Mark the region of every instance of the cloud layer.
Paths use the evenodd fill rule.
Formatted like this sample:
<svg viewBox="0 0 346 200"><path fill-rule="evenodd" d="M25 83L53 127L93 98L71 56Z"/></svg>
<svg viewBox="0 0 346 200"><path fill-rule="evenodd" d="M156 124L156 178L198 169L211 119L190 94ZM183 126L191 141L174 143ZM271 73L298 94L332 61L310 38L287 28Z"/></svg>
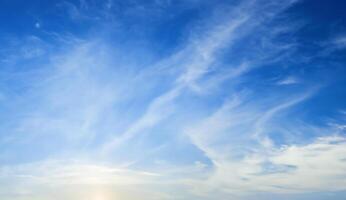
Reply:
<svg viewBox="0 0 346 200"><path fill-rule="evenodd" d="M305 24L295 19L291 12L303 2L294 0L276 1L252 0L209 3L205 1L152 1L145 3L137 1L122 2L109 0L101 3L90 1L65 1L49 6L49 12L38 17L33 25L40 33L32 33L24 37L10 36L3 40L7 49L0 52L0 112L0 184L0 199L88 199L95 200L118 199L240 199L249 200L264 194L272 198L285 198L295 194L297 198L308 199L316 193L338 193L346 190L346 158L345 113L341 104L335 103L328 92L343 83L342 77L336 75L344 72L339 54L343 51L343 37L328 43L321 43L313 53L306 49L315 42L304 45L299 35ZM56 23L53 18L66 26L53 29L48 25ZM327 102L328 109L319 109L319 102Z"/></svg>

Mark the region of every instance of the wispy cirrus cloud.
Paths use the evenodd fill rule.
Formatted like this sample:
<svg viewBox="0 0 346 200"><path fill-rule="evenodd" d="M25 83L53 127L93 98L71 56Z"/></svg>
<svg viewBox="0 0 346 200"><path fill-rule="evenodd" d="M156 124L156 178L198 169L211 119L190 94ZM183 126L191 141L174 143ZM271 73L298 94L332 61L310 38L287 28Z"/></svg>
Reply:
<svg viewBox="0 0 346 200"><path fill-rule="evenodd" d="M142 129L148 128L160 122L160 118L164 118L165 115L162 107L170 107L170 104L174 104L174 100L179 97L182 92L187 89L198 90L198 81L211 71L218 57L219 52L226 48L231 48L236 41L242 39L242 35L246 36L260 24L274 16L277 10L274 11L270 6L272 6L279 10L289 6L293 2L287 2L280 4L268 4L260 5L246 1L232 9L231 15L224 14L217 16L205 27L205 33L200 36L194 36L190 39L190 43L186 44L185 47L172 56L172 58L168 59L170 63L164 62L164 65L182 67L182 71L176 80L175 84L171 89L154 99L148 107L147 112L127 131L119 138L116 137L114 141L107 144L104 148L108 151L118 144L120 140L127 140L136 135ZM235 78L248 71L250 65L241 63L240 67L236 66L229 71L226 76L220 77L222 79ZM269 15L262 18L257 18L259 9L268 9ZM222 17L222 23L215 22Z"/></svg>

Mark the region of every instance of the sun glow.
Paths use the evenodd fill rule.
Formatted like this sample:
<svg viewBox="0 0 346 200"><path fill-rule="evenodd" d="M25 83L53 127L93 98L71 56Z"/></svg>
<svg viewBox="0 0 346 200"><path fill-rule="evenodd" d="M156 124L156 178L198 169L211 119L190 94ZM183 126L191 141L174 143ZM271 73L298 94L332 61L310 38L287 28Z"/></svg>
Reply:
<svg viewBox="0 0 346 200"><path fill-rule="evenodd" d="M98 190L100 191L95 192L91 199L92 200L111 200L111 199L113 200L114 198L110 198L110 196L108 192L103 190Z"/></svg>

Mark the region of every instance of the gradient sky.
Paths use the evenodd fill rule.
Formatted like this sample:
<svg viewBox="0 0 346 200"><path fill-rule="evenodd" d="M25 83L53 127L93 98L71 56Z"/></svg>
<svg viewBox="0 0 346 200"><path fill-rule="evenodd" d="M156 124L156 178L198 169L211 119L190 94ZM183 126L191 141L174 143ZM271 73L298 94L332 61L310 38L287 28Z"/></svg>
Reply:
<svg viewBox="0 0 346 200"><path fill-rule="evenodd" d="M346 1L342 0L98 0L0 0L0 200L217 200L265 200L269 199L292 200L344 200L346 196Z"/></svg>

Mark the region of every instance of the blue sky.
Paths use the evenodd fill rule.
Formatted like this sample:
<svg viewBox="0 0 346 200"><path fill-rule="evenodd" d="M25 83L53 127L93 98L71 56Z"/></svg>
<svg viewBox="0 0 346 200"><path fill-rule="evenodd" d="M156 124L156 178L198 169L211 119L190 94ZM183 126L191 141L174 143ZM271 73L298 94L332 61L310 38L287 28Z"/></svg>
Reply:
<svg viewBox="0 0 346 200"><path fill-rule="evenodd" d="M346 195L346 47L346 3L342 0L227 0L154 0L150 1L86 0L58 0L47 1L1 0L0 8L0 199L7 200L85 200L124 200L145 199L206 200L223 199L232 200L283 199L312 200L343 200Z"/></svg>

